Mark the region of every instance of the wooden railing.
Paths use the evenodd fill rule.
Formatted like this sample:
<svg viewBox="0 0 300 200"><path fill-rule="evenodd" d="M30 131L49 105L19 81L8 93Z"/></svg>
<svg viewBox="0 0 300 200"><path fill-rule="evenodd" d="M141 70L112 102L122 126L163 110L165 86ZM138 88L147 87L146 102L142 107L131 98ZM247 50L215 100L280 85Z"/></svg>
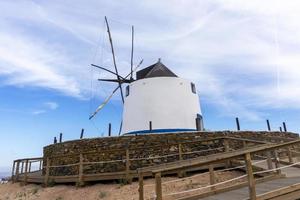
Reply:
<svg viewBox="0 0 300 200"><path fill-rule="evenodd" d="M28 174L32 173L31 168L31 163L36 162L40 162L39 170L43 170L44 174L40 176L42 176L44 184L48 185L49 181L58 178L67 179L72 178L73 182L77 182L79 185L83 185L85 180L87 181L90 180L86 177L89 175L109 176L113 179L124 179L129 182L131 182L133 174L137 177L138 175L136 170L130 170L131 162L135 161L150 160L159 159L169 157L177 157L179 161L185 161L184 156L186 155L203 153L216 152L226 152L230 150L229 143L235 140L240 141L243 145L254 144L265 144L266 142L239 138L229 137L216 137L214 138L209 138L195 141L191 141L179 143L166 144L165 147L177 146L178 152L164 155L160 156L148 157L142 157L142 158L135 156L130 158L130 151L143 150L143 148L113 149L115 150L104 150L96 152L86 152L74 154L59 155L43 158L30 158L15 160L13 164L12 176L14 181L18 181L20 175L24 176L23 180L26 184L27 180ZM84 174L84 166L88 165L107 164L111 163L124 163L124 168L125 170L119 173L114 172L110 173L90 174ZM112 152L123 152L124 158L117 160L111 160L92 162L85 162L85 156L92 154L105 153L109 153ZM222 142L223 146L218 148L212 149L206 149L194 151L186 152L183 151L183 146L190 144L198 144L205 143L211 141L217 141ZM79 168L77 174L72 176L59 176L51 175L51 169L60 168L75 167ZM78 157L79 162L62 165L53 165L51 161L61 158L71 157L69 156ZM163 148L158 145L151 148ZM180 174L184 171L182 171L177 174ZM45 163L42 163L44 159ZM98 180L101 180L100 176Z"/></svg>
<svg viewBox="0 0 300 200"><path fill-rule="evenodd" d="M198 199L204 195L202 194L189 194L190 191L184 191L171 194L167 194L163 195L162 186L162 182L161 177L165 172L172 171L180 171L195 167L208 166L209 170L210 178L210 186L206 187L210 189L210 193L216 193L216 186L223 183L215 183L215 175L213 165L222 162L229 162L235 159L239 158L243 158L245 163L246 173L243 177L247 177L247 184L249 188L249 198L252 200L256 199L255 175L274 171L278 174L280 174L283 167L278 166L280 161L278 156L278 152L281 151L281 153L285 152L289 161L290 166L287 167L295 166L299 166L300 162L295 164L293 159L295 155L299 156L299 153L292 150L297 148L300 144L300 140L295 141L288 142L277 144L267 144L255 147L249 148L244 148L237 151L228 151L224 153L209 155L205 157L179 161L162 165L155 166L146 168L142 168L138 170L139 178L139 199L144 200L144 185L143 181L144 177L144 174L151 172L155 178L155 192L157 200L161 200L171 195L173 199L187 200ZM266 154L268 170L261 172L253 172L252 166L253 162L251 157L258 153L262 153ZM275 163L275 168L273 169L272 161ZM183 194L185 196L179 196ZM222 182L227 183L228 181ZM192 190L194 193L195 189Z"/></svg>
<svg viewBox="0 0 300 200"><path fill-rule="evenodd" d="M31 173L42 170L43 163L43 159L42 157L39 157L35 158L29 158L14 160L12 168L12 181L18 181L20 175L24 175L24 182L27 183L28 174ZM39 167L38 170L32 171L32 163L36 163L37 162L39 163Z"/></svg>

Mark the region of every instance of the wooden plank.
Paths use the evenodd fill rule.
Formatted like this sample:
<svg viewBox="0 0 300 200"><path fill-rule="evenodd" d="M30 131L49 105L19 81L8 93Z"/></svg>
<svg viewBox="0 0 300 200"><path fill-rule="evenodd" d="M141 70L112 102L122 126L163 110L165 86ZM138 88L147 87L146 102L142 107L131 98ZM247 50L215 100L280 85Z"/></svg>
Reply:
<svg viewBox="0 0 300 200"><path fill-rule="evenodd" d="M273 169L273 165L272 161L271 152L269 151L266 152L267 157L267 161L268 169Z"/></svg>
<svg viewBox="0 0 300 200"><path fill-rule="evenodd" d="M138 188L139 194L139 200L144 200L144 188L143 177L143 173L139 171L138 173L139 181L139 190Z"/></svg>
<svg viewBox="0 0 300 200"><path fill-rule="evenodd" d="M290 165L291 164L293 163L293 159L291 149L290 147L287 147L287 153Z"/></svg>
<svg viewBox="0 0 300 200"><path fill-rule="evenodd" d="M246 153L245 156L246 169L247 173L248 181L249 192L249 196L251 200L256 200L256 196L255 181L253 174L252 164L251 157L250 153Z"/></svg>
<svg viewBox="0 0 300 200"><path fill-rule="evenodd" d="M155 174L155 186L156 196L156 200L162 200L162 188L161 177L161 173L159 172Z"/></svg>
<svg viewBox="0 0 300 200"><path fill-rule="evenodd" d="M292 192L276 197L272 198L272 200L299 200L300 194L300 190L297 190Z"/></svg>
<svg viewBox="0 0 300 200"><path fill-rule="evenodd" d="M132 178L130 176L130 154L129 149L126 149L126 179L127 183L132 183Z"/></svg>
<svg viewBox="0 0 300 200"><path fill-rule="evenodd" d="M278 153L275 149L273 152L274 156L275 168L278 168L280 167L279 156L278 158ZM276 173L277 172L279 174L281 174L281 170L279 169L277 169Z"/></svg>
<svg viewBox="0 0 300 200"><path fill-rule="evenodd" d="M285 194L290 193L295 191L300 190L300 183L296 183L298 184L295 184L281 188L275 190L262 194L261 194L257 196L257 200L261 200L270 199L272 198L281 196Z"/></svg>
<svg viewBox="0 0 300 200"><path fill-rule="evenodd" d="M79 163L79 167L78 182L78 186L82 186L84 185L83 178L83 165L84 159L82 154L80 154L79 159L80 160Z"/></svg>
<svg viewBox="0 0 300 200"><path fill-rule="evenodd" d="M213 195L222 193L230 191L248 186L248 182L242 182L236 185L230 186L228 186L223 188L217 189L213 191L210 191L199 194L187 195L185 197L181 197L176 200L198 200L205 197L211 196ZM257 179L256 182L259 183L265 182L267 181L274 180L280 178L282 178L282 176L274 175L270 175L272 176L269 176Z"/></svg>
<svg viewBox="0 0 300 200"><path fill-rule="evenodd" d="M29 162L27 159L25 162L25 170L24 179L24 183L27 184L28 172L28 168Z"/></svg>
<svg viewBox="0 0 300 200"><path fill-rule="evenodd" d="M212 154L214 155L209 155L204 158L203 157L186 160L181 161L177 161L170 163L166 163L164 164L151 167L147 167L142 170L145 171L149 170L153 172L153 173L166 171L184 168L189 168L193 166L201 166L210 164L224 161L240 157L247 153L255 153L268 151L282 148L299 143L300 143L300 139L295 141L287 142L286 143L274 144L267 144L260 146L255 146L251 148L243 149L236 151L222 153Z"/></svg>
<svg viewBox="0 0 300 200"><path fill-rule="evenodd" d="M24 161L22 161L21 164L21 174L23 174L24 166Z"/></svg>
<svg viewBox="0 0 300 200"><path fill-rule="evenodd" d="M17 163L16 172L15 181L17 182L19 178L20 162L21 161L16 161Z"/></svg>
<svg viewBox="0 0 300 200"><path fill-rule="evenodd" d="M250 143L261 144L266 144L271 143L266 141L261 141L255 140L244 138L235 137L225 136L224 139L228 139L232 140L243 141Z"/></svg>
<svg viewBox="0 0 300 200"><path fill-rule="evenodd" d="M29 169L28 171L30 174L31 170L32 162L29 162Z"/></svg>
<svg viewBox="0 0 300 200"><path fill-rule="evenodd" d="M210 180L210 185L214 185L216 183L214 170L214 166L211 164L210 166L209 164L209 168ZM214 190L216 189L214 186L209 189Z"/></svg>
<svg viewBox="0 0 300 200"><path fill-rule="evenodd" d="M180 142L178 145L178 148L179 160L183 160L182 149L182 145Z"/></svg>
<svg viewBox="0 0 300 200"><path fill-rule="evenodd" d="M180 142L182 144L191 144L202 143L210 141L221 140L227 137L221 136L223 137L213 137L194 141ZM122 148L118 149L112 149L96 151L90 151L82 152L83 155L92 154L98 154L99 152L104 153L109 153L126 151L126 149L125 148ZM69 157L75 157L79 155L78 153L70 153L72 154L57 155L51 156L48 158L52 158ZM169 147L178 145L180 143L171 143L167 144L164 144L164 147ZM129 150L144 150L144 147L139 147L137 148L129 148ZM161 148L161 145L155 145L150 148L154 149L156 148L159 149Z"/></svg>
<svg viewBox="0 0 300 200"><path fill-rule="evenodd" d="M32 160L43 160L43 157L36 157L32 158L24 158L15 160L15 161L19 161Z"/></svg>
<svg viewBox="0 0 300 200"><path fill-rule="evenodd" d="M15 169L16 161L13 161L12 173L11 177L13 183L14 181Z"/></svg>
<svg viewBox="0 0 300 200"><path fill-rule="evenodd" d="M42 168L43 160L40 160L39 169L40 171Z"/></svg>
<svg viewBox="0 0 300 200"><path fill-rule="evenodd" d="M229 140L230 139L224 139L223 143L224 142L223 146L224 144L224 150L225 152L229 152L230 151ZM226 168L229 168L230 166L230 160L227 160L226 163Z"/></svg>
<svg viewBox="0 0 300 200"><path fill-rule="evenodd" d="M179 142L178 147L179 160L183 160L183 153L182 144L180 143ZM181 178L185 176L185 171L184 170L180 170L178 174L178 177Z"/></svg>
<svg viewBox="0 0 300 200"><path fill-rule="evenodd" d="M50 160L48 157L46 160L47 164L46 165L46 171L44 179L45 188L46 187L48 186L49 179L50 169Z"/></svg>

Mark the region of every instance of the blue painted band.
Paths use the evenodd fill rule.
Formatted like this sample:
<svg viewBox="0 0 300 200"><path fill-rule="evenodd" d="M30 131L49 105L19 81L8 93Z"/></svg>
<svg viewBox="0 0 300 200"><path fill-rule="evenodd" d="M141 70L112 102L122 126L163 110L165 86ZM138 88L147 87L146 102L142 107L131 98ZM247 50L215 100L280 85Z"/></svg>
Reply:
<svg viewBox="0 0 300 200"><path fill-rule="evenodd" d="M123 134L125 135L136 134L146 134L150 133L148 134L153 133L164 133L171 132L169 133L175 132L179 132L192 131L196 131L196 129L152 129L154 130L149 131L151 130L146 130L134 131L127 133Z"/></svg>

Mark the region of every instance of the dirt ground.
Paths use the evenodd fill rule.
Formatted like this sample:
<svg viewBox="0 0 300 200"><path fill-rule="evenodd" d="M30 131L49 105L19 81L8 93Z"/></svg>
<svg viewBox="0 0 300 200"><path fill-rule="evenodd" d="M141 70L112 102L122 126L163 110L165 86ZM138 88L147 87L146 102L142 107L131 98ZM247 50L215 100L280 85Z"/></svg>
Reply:
<svg viewBox="0 0 300 200"><path fill-rule="evenodd" d="M126 185L115 183L100 183L78 188L76 186L68 185L58 185L51 187L44 188L41 186L32 184L24 186L18 182L14 184L10 183L0 185L0 200L11 200L15 199L20 200L70 200L133 200L138 199L138 182L134 181L131 185ZM175 182L170 182L163 185L163 194L166 195L171 193L183 191L201 187L209 185L209 173L201 173L203 174L194 175L185 179L181 179ZM243 175L243 172L233 171L228 171L226 172L216 172L216 178L217 182L221 182L227 180ZM145 199L154 199L155 189L153 184L155 180L151 179L146 179L144 182ZM163 177L161 182L166 182L180 179L175 177ZM209 189L204 189L199 192L204 192L209 191ZM174 199L174 196L170 195L167 199ZM239 182L246 179L242 178ZM230 184L226 184L227 187Z"/></svg>

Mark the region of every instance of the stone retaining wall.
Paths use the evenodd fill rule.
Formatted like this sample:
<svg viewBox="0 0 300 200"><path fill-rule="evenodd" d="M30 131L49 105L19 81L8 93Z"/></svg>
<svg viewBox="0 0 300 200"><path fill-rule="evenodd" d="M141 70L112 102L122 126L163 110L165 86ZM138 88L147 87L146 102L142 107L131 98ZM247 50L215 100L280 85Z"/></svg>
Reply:
<svg viewBox="0 0 300 200"><path fill-rule="evenodd" d="M203 151L195 154L183 154L184 159L216 153L225 150L223 149L219 149L212 151L204 151L206 150L219 148L223 146L222 140L214 141L209 141L200 143L194 141L212 138L226 136L236 137L261 141L276 142L274 143L289 141L293 139L298 138L298 134L291 133L271 132L252 132L246 131L240 132L220 131L218 132L198 132L182 133L156 134L132 136L109 137L101 138L96 138L68 141L61 143L51 145L44 147L44 161L46 166L46 157L50 158L51 165L62 165L75 163L79 163L79 154L83 152L84 162L93 162L119 160L119 162L109 163L104 163L84 166L84 174L88 174L110 172L120 172L126 170L126 165L124 161L120 161L126 159L126 148L129 152L129 158L134 160L130 161L130 169L134 170L138 168L174 161L179 159L178 153L179 143L182 143L182 152L185 153L193 151ZM50 171L50 175L73 175L78 174L78 166L74 166L70 167L64 167L52 168ZM142 158L154 157L167 155L169 154L174 154L174 156L144 160L138 160ZM235 144L235 146L239 146L242 144Z"/></svg>

